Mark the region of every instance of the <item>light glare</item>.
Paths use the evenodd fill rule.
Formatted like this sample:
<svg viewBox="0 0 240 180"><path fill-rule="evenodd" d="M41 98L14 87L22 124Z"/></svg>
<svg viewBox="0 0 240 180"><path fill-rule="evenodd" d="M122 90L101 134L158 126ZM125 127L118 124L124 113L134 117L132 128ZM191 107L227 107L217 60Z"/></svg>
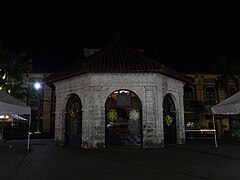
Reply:
<svg viewBox="0 0 240 180"><path fill-rule="evenodd" d="M37 90L41 88L41 84L38 82L37 81L34 85L35 89L37 89Z"/></svg>

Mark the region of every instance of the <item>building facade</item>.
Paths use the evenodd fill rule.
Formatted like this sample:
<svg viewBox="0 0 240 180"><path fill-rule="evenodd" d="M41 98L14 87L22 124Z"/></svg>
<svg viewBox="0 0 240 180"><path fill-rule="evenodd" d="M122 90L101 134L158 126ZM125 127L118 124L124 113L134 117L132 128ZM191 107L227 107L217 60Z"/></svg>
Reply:
<svg viewBox="0 0 240 180"><path fill-rule="evenodd" d="M54 84L56 95L55 141L62 145L73 145L85 148L119 148L123 147L146 148L161 147L168 144L178 143L181 144L185 142L184 105L183 107L184 86L186 82L190 83L192 79L163 65L149 58L117 39L108 47L101 50L90 56L83 61L79 62L48 77L45 82Z"/></svg>
<svg viewBox="0 0 240 180"><path fill-rule="evenodd" d="M37 132L41 133L37 136L40 138L53 138L54 136L54 118L55 116L54 111L55 113L54 107L55 109L54 99L55 97L53 89L45 83L44 84L44 80L48 75L49 77L50 73L27 73L24 82L24 87L26 91L26 94L23 99L24 102L31 107L32 111L31 116L31 130L30 130L33 134Z"/></svg>
<svg viewBox="0 0 240 180"><path fill-rule="evenodd" d="M223 74L196 73L188 73L187 75L194 79L193 83L185 85L184 90L184 100L185 118L186 130L191 129L189 130L196 129L196 130L203 129L213 129L211 107L222 101L227 98L239 91L239 75ZM236 115L228 117L219 115L215 118L216 122L217 138L230 138L234 136L234 132L236 127L240 127L239 121L239 117ZM198 137L212 137L212 133L206 131L198 134L194 133L186 134L189 136Z"/></svg>

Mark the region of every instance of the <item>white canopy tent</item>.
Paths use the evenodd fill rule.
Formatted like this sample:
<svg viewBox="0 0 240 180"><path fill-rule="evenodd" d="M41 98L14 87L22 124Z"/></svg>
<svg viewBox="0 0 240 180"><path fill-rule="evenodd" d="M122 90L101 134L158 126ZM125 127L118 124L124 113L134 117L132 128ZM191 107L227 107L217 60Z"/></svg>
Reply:
<svg viewBox="0 0 240 180"><path fill-rule="evenodd" d="M228 98L216 105L212 107L212 113L215 114L221 114L225 115L234 114L240 114L240 92L237 93Z"/></svg>
<svg viewBox="0 0 240 180"><path fill-rule="evenodd" d="M240 114L240 92L237 93L224 100L211 108L212 112L212 116L214 129L215 129L215 125L214 114L227 115L236 114ZM217 146L216 132L216 130L214 135L215 137L215 146Z"/></svg>
<svg viewBox="0 0 240 180"><path fill-rule="evenodd" d="M31 114L31 107L30 107L26 105L22 102L13 97L7 93L3 92L5 91L0 91L0 114L16 114L20 115L27 114Z"/></svg>
<svg viewBox="0 0 240 180"><path fill-rule="evenodd" d="M0 90L0 114L3 115L7 114L13 116L17 115L21 115L28 114L29 116L29 130L30 132L31 117L31 107L30 107L26 105L22 102L13 97L7 93L4 93L6 92ZM28 136L28 147L27 147L29 150L29 145L30 133L29 131Z"/></svg>

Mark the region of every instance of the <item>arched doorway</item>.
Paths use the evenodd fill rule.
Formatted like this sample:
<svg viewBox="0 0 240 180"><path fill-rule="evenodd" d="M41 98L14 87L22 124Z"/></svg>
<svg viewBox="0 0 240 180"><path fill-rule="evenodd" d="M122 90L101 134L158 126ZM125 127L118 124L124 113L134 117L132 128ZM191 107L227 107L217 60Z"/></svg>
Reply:
<svg viewBox="0 0 240 180"><path fill-rule="evenodd" d="M65 144L68 145L77 146L81 146L82 142L82 106L80 98L75 94L72 94L68 100L67 103L66 107L65 122Z"/></svg>
<svg viewBox="0 0 240 180"><path fill-rule="evenodd" d="M136 94L131 91L127 90L118 90L109 95L106 101L105 106L105 140L107 148L122 148L126 147L127 148L132 147L138 148L142 147L142 106L141 102L139 98Z"/></svg>
<svg viewBox="0 0 240 180"><path fill-rule="evenodd" d="M163 118L164 136L164 143L165 145L170 144L175 144L177 142L176 125L176 119L175 106L172 97L168 94L164 97L163 104Z"/></svg>

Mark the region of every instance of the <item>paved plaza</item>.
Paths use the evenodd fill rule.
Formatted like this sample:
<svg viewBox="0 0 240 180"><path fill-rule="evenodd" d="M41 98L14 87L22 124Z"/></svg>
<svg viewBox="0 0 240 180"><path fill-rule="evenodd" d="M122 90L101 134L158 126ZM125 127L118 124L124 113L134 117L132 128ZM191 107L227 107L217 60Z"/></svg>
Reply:
<svg viewBox="0 0 240 180"><path fill-rule="evenodd" d="M83 180L94 179L116 180L155 179L194 179L224 179L228 180L233 179L240 179L240 144L221 143L219 147L215 148L213 142L189 142L184 145L173 145L156 149L80 149L77 147L58 147L53 140L49 139L42 140L30 140L30 150L27 150L27 140L2 142L0 144L0 180L22 180L20 179L28 180L72 180L79 179Z"/></svg>

